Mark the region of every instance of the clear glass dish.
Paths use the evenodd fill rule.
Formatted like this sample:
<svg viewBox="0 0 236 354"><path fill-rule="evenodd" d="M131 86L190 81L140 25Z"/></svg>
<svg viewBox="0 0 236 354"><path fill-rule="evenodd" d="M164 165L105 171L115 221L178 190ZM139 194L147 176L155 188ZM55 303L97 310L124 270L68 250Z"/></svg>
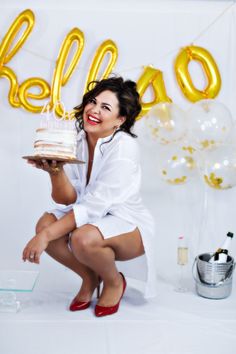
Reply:
<svg viewBox="0 0 236 354"><path fill-rule="evenodd" d="M17 299L16 293L22 292L32 292L36 284L39 275L39 271L32 271L10 270L0 270L0 312L18 312L20 309L20 303Z"/></svg>

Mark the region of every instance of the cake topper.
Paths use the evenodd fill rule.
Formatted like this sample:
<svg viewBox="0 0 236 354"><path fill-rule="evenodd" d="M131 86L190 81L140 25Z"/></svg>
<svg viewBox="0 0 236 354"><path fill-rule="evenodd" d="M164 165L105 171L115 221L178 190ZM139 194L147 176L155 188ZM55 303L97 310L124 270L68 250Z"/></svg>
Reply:
<svg viewBox="0 0 236 354"><path fill-rule="evenodd" d="M53 105L52 109L50 102L46 102L43 107L40 114L41 115L40 128L53 129L74 130L75 128L75 124L74 120L73 111L68 115L68 112L66 115L66 109L64 103L58 101ZM61 117L56 114L56 109L59 104L63 109L63 114Z"/></svg>

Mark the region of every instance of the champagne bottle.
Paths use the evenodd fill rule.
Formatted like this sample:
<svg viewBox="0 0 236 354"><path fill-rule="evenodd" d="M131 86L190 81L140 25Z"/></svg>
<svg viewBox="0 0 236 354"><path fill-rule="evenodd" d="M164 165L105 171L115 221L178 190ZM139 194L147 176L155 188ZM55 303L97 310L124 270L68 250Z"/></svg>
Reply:
<svg viewBox="0 0 236 354"><path fill-rule="evenodd" d="M228 232L225 240L221 247L218 249L217 250L214 254L210 259L209 262L211 263L215 262L219 263L223 263L227 262L227 259L228 253L232 239L234 234L232 232Z"/></svg>

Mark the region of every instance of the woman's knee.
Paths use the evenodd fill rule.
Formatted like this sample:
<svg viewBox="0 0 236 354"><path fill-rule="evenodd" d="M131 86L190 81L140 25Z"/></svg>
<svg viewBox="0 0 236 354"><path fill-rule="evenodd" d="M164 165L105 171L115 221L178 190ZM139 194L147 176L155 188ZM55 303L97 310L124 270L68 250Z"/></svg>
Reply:
<svg viewBox="0 0 236 354"><path fill-rule="evenodd" d="M55 216L52 214L45 212L40 218L37 223L36 226L36 233L38 233L51 224L57 220Z"/></svg>
<svg viewBox="0 0 236 354"><path fill-rule="evenodd" d="M85 225L79 228L78 228L72 232L70 240L70 243L72 250L79 254L86 254L91 251L92 248L101 246L102 244L103 239L101 234L97 228L95 226L91 225Z"/></svg>

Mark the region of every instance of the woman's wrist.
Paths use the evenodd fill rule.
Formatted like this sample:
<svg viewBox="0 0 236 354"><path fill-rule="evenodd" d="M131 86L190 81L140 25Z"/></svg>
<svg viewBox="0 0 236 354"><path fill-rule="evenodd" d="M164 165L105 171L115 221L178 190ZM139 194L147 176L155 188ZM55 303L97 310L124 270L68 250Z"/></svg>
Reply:
<svg viewBox="0 0 236 354"><path fill-rule="evenodd" d="M63 166L59 167L58 165L57 167L53 167L48 171L51 177L52 176L60 176L65 173L64 172Z"/></svg>
<svg viewBox="0 0 236 354"><path fill-rule="evenodd" d="M76 224L73 210L71 210L64 216L48 226L38 233L36 236L42 239L46 242L48 243L61 237L67 234L76 228Z"/></svg>
<svg viewBox="0 0 236 354"><path fill-rule="evenodd" d="M48 227L47 227L45 228L36 235L36 236L41 238L48 242L49 242L52 240L50 239L51 237L52 236Z"/></svg>

